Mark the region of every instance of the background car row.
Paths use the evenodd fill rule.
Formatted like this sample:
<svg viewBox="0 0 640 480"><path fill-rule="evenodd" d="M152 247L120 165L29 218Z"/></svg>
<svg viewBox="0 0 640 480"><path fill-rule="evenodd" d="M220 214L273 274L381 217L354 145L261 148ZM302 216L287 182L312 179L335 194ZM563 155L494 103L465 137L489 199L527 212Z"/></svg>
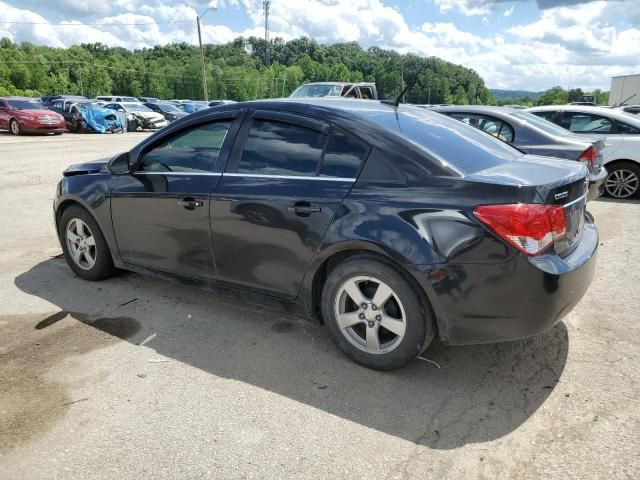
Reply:
<svg viewBox="0 0 640 480"><path fill-rule="evenodd" d="M0 98L0 130L7 130L16 136L23 133L61 134L65 131L84 133L113 133L161 128L186 115L211 107L235 102L227 100L216 100L208 102L199 102L188 100L173 100L165 101L150 97L106 96L99 96L94 99L76 95L47 95L39 99L24 97L12 97Z"/></svg>
<svg viewBox="0 0 640 480"><path fill-rule="evenodd" d="M636 198L640 196L640 117L618 109L576 105L559 105L536 107L524 110L506 107L468 106L431 106L432 110L455 118L499 138L526 153L585 162L590 170L590 199L596 198L603 191L613 198Z"/></svg>

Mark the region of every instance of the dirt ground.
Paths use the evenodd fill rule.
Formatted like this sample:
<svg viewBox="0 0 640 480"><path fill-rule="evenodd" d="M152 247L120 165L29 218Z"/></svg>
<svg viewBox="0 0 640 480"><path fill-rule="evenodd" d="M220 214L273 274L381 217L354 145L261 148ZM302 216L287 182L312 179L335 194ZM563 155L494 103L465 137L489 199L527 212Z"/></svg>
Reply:
<svg viewBox="0 0 640 480"><path fill-rule="evenodd" d="M526 341L467 347L431 346L424 355L439 365L421 361L399 371L382 373L360 368L340 354L322 327L269 308L126 272L99 284L77 279L61 257L54 231L51 202L61 171L69 165L126 150L145 136L137 133L118 135L65 135L58 137L14 137L0 132L0 454L0 479L340 478L349 479L406 478L577 478L640 478L640 206L640 202L595 201L589 205L602 235L597 273L589 292L575 310L552 330Z"/></svg>

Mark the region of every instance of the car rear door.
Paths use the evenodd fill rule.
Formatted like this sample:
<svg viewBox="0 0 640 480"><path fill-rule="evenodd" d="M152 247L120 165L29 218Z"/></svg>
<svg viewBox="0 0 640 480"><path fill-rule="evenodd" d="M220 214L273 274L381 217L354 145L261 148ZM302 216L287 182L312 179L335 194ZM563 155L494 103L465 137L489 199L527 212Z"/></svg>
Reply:
<svg viewBox="0 0 640 480"><path fill-rule="evenodd" d="M604 141L603 157L607 160L612 158L615 154L624 144L624 138L618 131L614 119L595 113L565 110L561 112L558 118L558 124L564 128L578 135L587 135Z"/></svg>
<svg viewBox="0 0 640 480"><path fill-rule="evenodd" d="M111 196L112 219L117 243L122 260L126 263L154 270L206 281L215 281L215 265L210 232L210 194L220 179L221 173L240 123L238 118L239 110L208 117L206 122L184 128L168 136L164 136L141 152L136 170L133 174L116 177Z"/></svg>
<svg viewBox="0 0 640 480"><path fill-rule="evenodd" d="M515 133L514 129L510 124L503 120L490 115L467 112L457 112L453 113L446 113L450 116L475 127L483 131L508 143L513 144L515 137Z"/></svg>
<svg viewBox="0 0 640 480"><path fill-rule="evenodd" d="M296 114L265 110L257 110L250 113L242 128L226 169L212 196L212 235L219 281L283 298L291 299L297 296L305 272L336 212L355 181L362 163L370 149L365 143L347 133L320 120Z"/></svg>

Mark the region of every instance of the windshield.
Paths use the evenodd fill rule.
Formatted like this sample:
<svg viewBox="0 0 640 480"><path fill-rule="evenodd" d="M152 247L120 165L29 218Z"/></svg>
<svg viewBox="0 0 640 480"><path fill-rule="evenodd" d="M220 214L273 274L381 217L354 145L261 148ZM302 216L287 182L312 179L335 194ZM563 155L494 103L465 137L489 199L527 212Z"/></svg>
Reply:
<svg viewBox="0 0 640 480"><path fill-rule="evenodd" d="M399 108L397 117L390 107L383 106L380 110L366 112L367 118L389 130L393 131L417 145L421 147L429 154L441 161L452 166L461 173L466 174L493 167L522 157L524 155L519 150L492 136L452 118L424 109L413 107Z"/></svg>
<svg viewBox="0 0 640 480"><path fill-rule="evenodd" d="M138 102L138 99L133 97L122 97L122 102Z"/></svg>
<svg viewBox="0 0 640 480"><path fill-rule="evenodd" d="M291 94L291 97L315 97L336 96L340 96L341 91L342 89L341 85L313 85L309 84L307 85L302 85Z"/></svg>
<svg viewBox="0 0 640 480"><path fill-rule="evenodd" d="M34 100L8 100L7 102L11 108L17 109L28 110L43 109L47 109L41 102Z"/></svg>
<svg viewBox="0 0 640 480"><path fill-rule="evenodd" d="M132 111L147 112L151 112L152 110L145 106L140 104L133 104L129 105L124 106L127 110Z"/></svg>
<svg viewBox="0 0 640 480"><path fill-rule="evenodd" d="M524 121L548 133L556 136L563 137L573 135L570 131L562 128L553 123L535 115L530 113L517 111L519 112L511 112L510 115L516 118Z"/></svg>
<svg viewBox="0 0 640 480"><path fill-rule="evenodd" d="M168 103L156 103L154 102L162 111L167 112L180 112L180 109L175 106L174 104Z"/></svg>

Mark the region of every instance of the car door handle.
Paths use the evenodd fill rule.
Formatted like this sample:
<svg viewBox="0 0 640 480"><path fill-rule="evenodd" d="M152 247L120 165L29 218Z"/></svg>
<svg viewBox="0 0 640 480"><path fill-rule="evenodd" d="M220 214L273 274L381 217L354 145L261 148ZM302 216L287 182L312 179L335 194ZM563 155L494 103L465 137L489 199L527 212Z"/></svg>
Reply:
<svg viewBox="0 0 640 480"><path fill-rule="evenodd" d="M321 211L321 207L314 205L312 205L307 202L298 202L293 207L289 207L288 210L293 213L300 216L307 216L312 213L317 213Z"/></svg>
<svg viewBox="0 0 640 480"><path fill-rule="evenodd" d="M191 198L182 198L184 199L177 201L177 205L189 210L193 210L197 207L202 207L205 203L202 201Z"/></svg>

